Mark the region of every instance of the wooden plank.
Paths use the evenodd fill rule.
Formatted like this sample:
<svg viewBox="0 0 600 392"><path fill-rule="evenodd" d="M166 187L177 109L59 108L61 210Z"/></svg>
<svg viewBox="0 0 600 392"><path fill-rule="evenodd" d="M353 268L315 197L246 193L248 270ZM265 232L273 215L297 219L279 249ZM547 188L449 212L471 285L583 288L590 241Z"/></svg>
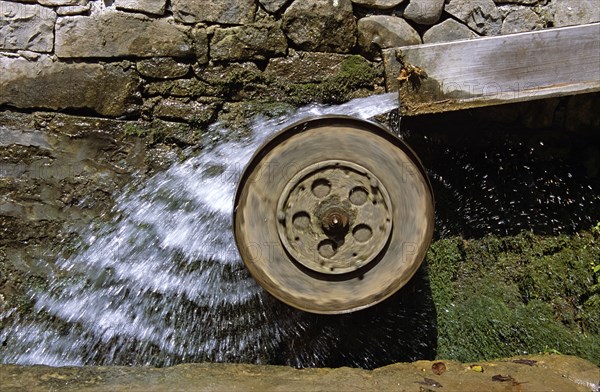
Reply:
<svg viewBox="0 0 600 392"><path fill-rule="evenodd" d="M553 97L600 91L600 23L508 35L445 43L410 46L383 50L387 91L398 91L402 115L417 115Z"/></svg>

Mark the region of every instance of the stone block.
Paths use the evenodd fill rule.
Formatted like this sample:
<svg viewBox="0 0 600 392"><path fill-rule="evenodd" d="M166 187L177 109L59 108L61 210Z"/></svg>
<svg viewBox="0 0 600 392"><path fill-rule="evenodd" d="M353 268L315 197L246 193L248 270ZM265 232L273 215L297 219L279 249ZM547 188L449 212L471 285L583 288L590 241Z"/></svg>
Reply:
<svg viewBox="0 0 600 392"><path fill-rule="evenodd" d="M217 110L217 103L207 103L195 101L189 101L185 99L168 98L159 101L154 108L153 112L156 117L169 120L183 121L198 124L205 124L209 123L215 118Z"/></svg>
<svg viewBox="0 0 600 392"><path fill-rule="evenodd" d="M600 22L600 1L596 0L571 0L567 1L556 1L550 4L554 11L554 25L557 27L561 27Z"/></svg>
<svg viewBox="0 0 600 392"><path fill-rule="evenodd" d="M358 42L361 49L367 54L373 56L378 56L381 49L402 46L421 44L421 38L417 32L403 19L399 17L382 15L377 15L359 19L358 24Z"/></svg>
<svg viewBox="0 0 600 392"><path fill-rule="evenodd" d="M287 9L283 16L283 29L289 39L300 48L307 51L313 51L347 53L353 48L356 42L356 25L351 0L295 0Z"/></svg>
<svg viewBox="0 0 600 392"><path fill-rule="evenodd" d="M445 6L445 11L460 20L466 23L473 30L482 35L492 36L501 34L502 20L502 15L492 0L450 0Z"/></svg>
<svg viewBox="0 0 600 392"><path fill-rule="evenodd" d="M221 61L231 61L264 60L270 57L285 55L287 48L287 40L280 27L280 23L278 23L259 24L216 29L210 43L210 52L212 60Z"/></svg>
<svg viewBox="0 0 600 392"><path fill-rule="evenodd" d="M56 19L56 15L55 11L49 8L34 4L26 4L3 1L0 1L0 49L9 50L26 50L40 52L52 52L54 43L54 30Z"/></svg>
<svg viewBox="0 0 600 392"><path fill-rule="evenodd" d="M168 57L154 57L156 58L147 59L140 61L136 64L137 69L140 74L146 77L158 79L172 79L182 77L186 75L189 72L190 68L189 64L179 63L175 59Z"/></svg>
<svg viewBox="0 0 600 392"><path fill-rule="evenodd" d="M404 12L403 17L407 19L423 25L432 25L438 22L444 9L444 0L411 0Z"/></svg>
<svg viewBox="0 0 600 392"><path fill-rule="evenodd" d="M432 43L447 42L466 39L472 39L480 36L474 32L465 25L453 19L448 19L443 22L432 27L423 34L423 43Z"/></svg>
<svg viewBox="0 0 600 392"><path fill-rule="evenodd" d="M4 72L0 73L0 105L7 105L24 109L33 109L42 108L55 110L74 109L87 109L102 115L115 117L135 113L139 110L140 97L139 90L140 79L135 72L113 65L87 64L80 63L70 64L59 62L55 62L46 54L37 61L30 61L17 57L0 56L0 63Z"/></svg>
<svg viewBox="0 0 600 392"><path fill-rule="evenodd" d="M322 82L339 73L341 69L341 63L350 55L326 53L302 52L298 52L290 56L282 58L271 58L265 72L265 73L277 79L278 82L293 83L317 83Z"/></svg>
<svg viewBox="0 0 600 392"><path fill-rule="evenodd" d="M204 22L235 25L252 23L256 12L257 6L254 0L238 0L234 1L228 0L172 0L172 6L174 18L179 22L192 24Z"/></svg>
<svg viewBox="0 0 600 392"><path fill-rule="evenodd" d="M58 57L65 58L140 57L185 57L194 53L193 44L190 35L191 28L186 26L179 26L164 19L153 19L142 15L113 11L107 11L102 14L93 16L79 16L59 18L56 27L56 53Z"/></svg>
<svg viewBox="0 0 600 392"><path fill-rule="evenodd" d="M117 7L115 8L130 11L137 11L150 14L157 15L164 15L165 11L166 4L166 0L116 0L114 4Z"/></svg>
<svg viewBox="0 0 600 392"><path fill-rule="evenodd" d="M507 34L531 31L543 28L543 21L538 14L528 8L519 8L508 13L504 19L501 32L503 34Z"/></svg>

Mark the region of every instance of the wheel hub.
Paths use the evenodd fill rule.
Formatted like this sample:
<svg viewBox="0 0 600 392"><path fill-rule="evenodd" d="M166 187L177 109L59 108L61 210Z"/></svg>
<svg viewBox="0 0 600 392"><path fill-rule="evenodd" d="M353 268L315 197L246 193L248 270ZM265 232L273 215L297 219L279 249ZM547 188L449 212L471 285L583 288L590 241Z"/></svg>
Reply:
<svg viewBox="0 0 600 392"><path fill-rule="evenodd" d="M310 165L293 176L284 189L278 202L277 208L279 219L278 231L281 242L287 252L300 264L314 271L327 274L342 274L357 270L370 262L381 252L389 238L392 225L389 195L374 174L358 164L341 160L329 160Z"/></svg>

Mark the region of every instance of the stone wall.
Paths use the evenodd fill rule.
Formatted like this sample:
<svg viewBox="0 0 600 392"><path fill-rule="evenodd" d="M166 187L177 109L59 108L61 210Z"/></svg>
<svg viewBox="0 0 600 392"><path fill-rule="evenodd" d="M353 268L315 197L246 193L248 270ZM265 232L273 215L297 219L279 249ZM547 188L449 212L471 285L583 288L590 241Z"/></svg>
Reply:
<svg viewBox="0 0 600 392"><path fill-rule="evenodd" d="M34 0L2 1L0 5L0 60L3 70L0 80L0 107L31 111L38 109L125 119L160 119L202 126L213 121L222 113L231 112L233 102L272 101L295 104L311 101L338 102L357 95L365 95L383 91L379 52L383 48L512 33L600 20L597 0L474 0L236 0Z"/></svg>

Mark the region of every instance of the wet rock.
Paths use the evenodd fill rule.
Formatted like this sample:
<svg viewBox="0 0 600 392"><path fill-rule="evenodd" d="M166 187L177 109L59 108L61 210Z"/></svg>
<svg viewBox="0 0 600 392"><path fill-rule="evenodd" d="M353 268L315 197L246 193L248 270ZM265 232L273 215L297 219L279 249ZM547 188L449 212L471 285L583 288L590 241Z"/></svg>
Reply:
<svg viewBox="0 0 600 392"><path fill-rule="evenodd" d="M189 35L190 27L178 26L165 20L154 19L138 14L132 14L115 11L108 11L102 14L91 17L83 16L65 17L59 18L56 27L56 56L63 58L102 57L124 57L128 56L139 57L185 57L193 53L193 46Z"/></svg>
<svg viewBox="0 0 600 392"><path fill-rule="evenodd" d="M139 79L135 72L130 70L125 71L120 66L81 63L73 64L55 62L48 56L41 57L38 61L34 62L19 58L13 58L2 56L0 60L4 71L0 75L0 103L20 108L45 108L57 110L68 109L89 109L106 116L118 116L136 113L139 109Z"/></svg>
<svg viewBox="0 0 600 392"><path fill-rule="evenodd" d="M143 128L151 130L147 136L149 140L148 141L153 144L158 143L176 144L182 146L194 145L199 143L202 135L196 128L187 123L166 121L164 120L156 119ZM177 156L171 156L170 159L164 159L170 157L162 157L161 161L153 161L152 163L161 165L163 170L167 169L169 165L177 161ZM169 155L173 154L176 152L171 150ZM160 158L161 152L158 152Z"/></svg>
<svg viewBox="0 0 600 392"><path fill-rule="evenodd" d="M282 7L290 0L259 0L259 3L264 7L267 12L272 13L276 13L282 9Z"/></svg>
<svg viewBox="0 0 600 392"><path fill-rule="evenodd" d="M245 24L253 22L257 6L254 0L239 0L235 1L225 0L173 0L172 5L174 18L179 22L190 23L207 22L225 24Z"/></svg>
<svg viewBox="0 0 600 392"><path fill-rule="evenodd" d="M58 16L69 16L86 14L90 11L91 7L91 3L89 3L85 5L75 6L65 6L57 7L56 11Z"/></svg>
<svg viewBox="0 0 600 392"><path fill-rule="evenodd" d="M283 16L283 29L289 39L302 50L345 53L349 51L356 43L356 24L350 0L296 0L288 7Z"/></svg>
<svg viewBox="0 0 600 392"><path fill-rule="evenodd" d="M472 29L478 33L484 35L497 35L501 34L502 20L501 14L492 0L450 0L445 7L445 11L467 24Z"/></svg>
<svg viewBox="0 0 600 392"><path fill-rule="evenodd" d="M404 12L403 17L423 25L434 25L440 18L444 8L444 0L411 0Z"/></svg>
<svg viewBox="0 0 600 392"><path fill-rule="evenodd" d="M480 36L466 26L453 19L448 19L443 22L432 27L423 34L423 43L430 43L447 42L466 39L472 39Z"/></svg>
<svg viewBox="0 0 600 392"><path fill-rule="evenodd" d="M543 21L538 14L528 8L519 8L508 13L503 22L501 32L503 34L507 34L537 30L543 28Z"/></svg>
<svg viewBox="0 0 600 392"><path fill-rule="evenodd" d="M36 5L30 5L15 3L0 0L0 49L15 50L28 50L40 52L52 52L54 41L54 30L56 18L56 14L52 9Z"/></svg>
<svg viewBox="0 0 600 392"><path fill-rule="evenodd" d="M164 15L166 4L166 0L116 0L114 4L118 10L119 9L133 11L137 11L150 14L159 15Z"/></svg>
<svg viewBox="0 0 600 392"><path fill-rule="evenodd" d="M208 52L209 48L209 44L207 32L207 29L202 27L194 27L191 33L196 61L200 64L205 64L209 62L209 56Z"/></svg>
<svg viewBox="0 0 600 392"><path fill-rule="evenodd" d="M171 120L177 120L197 124L206 124L212 121L216 115L217 107L216 103L208 103L184 99L168 98L160 101L154 108L154 115L159 118Z"/></svg>
<svg viewBox="0 0 600 392"><path fill-rule="evenodd" d="M597 0L574 0L570 1L558 1L551 3L554 11L554 23L555 27L560 27L598 22L600 21L600 9Z"/></svg>
<svg viewBox="0 0 600 392"><path fill-rule="evenodd" d="M403 0L352 0L352 3L361 6L370 8L381 9L388 9L393 8L399 5L405 1Z"/></svg>
<svg viewBox="0 0 600 392"><path fill-rule="evenodd" d="M251 25L226 28L216 28L210 43L210 48L211 58L218 61L235 61L258 60L264 60L270 57L285 55L287 48L287 40L280 27L280 22L274 22L270 23L259 23Z"/></svg>
<svg viewBox="0 0 600 392"><path fill-rule="evenodd" d="M198 66L193 69L199 79L210 87L211 96L221 97L231 101L260 98L271 96L272 90L267 86L267 82L262 72L255 63L249 62L244 63L232 63L227 65L215 66Z"/></svg>
<svg viewBox="0 0 600 392"><path fill-rule="evenodd" d="M278 80L278 82L289 83L316 83L324 81L330 77L340 72L342 63L349 55L325 53L303 52L295 52L290 56L283 58L274 58L270 60L265 72Z"/></svg>
<svg viewBox="0 0 600 392"><path fill-rule="evenodd" d="M418 33L403 19L399 17L380 15L361 18L358 22L358 43L362 51L372 56L378 56L380 49L402 46L421 44L421 39Z"/></svg>
<svg viewBox="0 0 600 392"><path fill-rule="evenodd" d="M139 73L146 77L158 79L172 79L182 77L186 75L189 72L190 68L189 64L179 63L175 59L168 57L157 57L140 61L135 65Z"/></svg>
<svg viewBox="0 0 600 392"><path fill-rule="evenodd" d="M158 82L153 82L146 84L144 90L145 94L152 96L160 95L165 96L188 97L211 96L217 94L217 89L213 88L211 85L204 81L193 79L178 79L178 80Z"/></svg>

